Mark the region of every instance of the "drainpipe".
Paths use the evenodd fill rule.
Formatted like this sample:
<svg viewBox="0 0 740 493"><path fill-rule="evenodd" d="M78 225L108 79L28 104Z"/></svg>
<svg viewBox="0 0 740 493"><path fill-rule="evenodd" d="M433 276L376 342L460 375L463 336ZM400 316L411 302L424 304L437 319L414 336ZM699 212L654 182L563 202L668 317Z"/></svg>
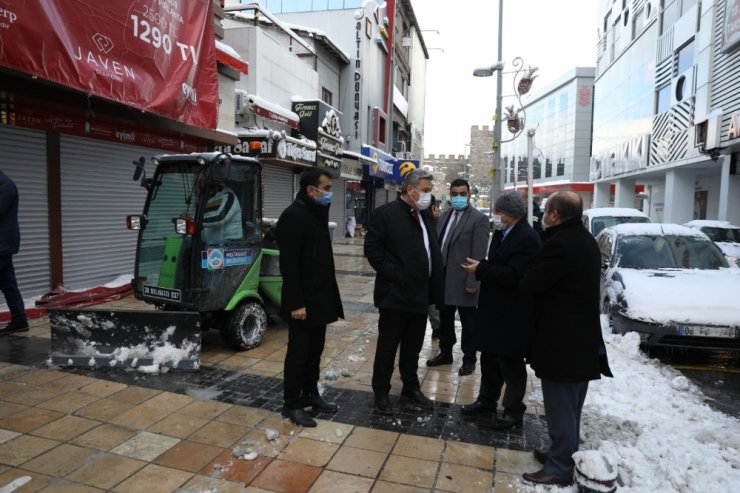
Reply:
<svg viewBox="0 0 740 493"><path fill-rule="evenodd" d="M389 20L387 45L388 51L388 55L386 59L385 82L384 107L387 112L387 118L386 141L388 154L392 155L393 149L392 145L393 109L392 93L393 87L393 76L395 52L394 40L395 36L395 24L396 0L386 0L386 14Z"/></svg>

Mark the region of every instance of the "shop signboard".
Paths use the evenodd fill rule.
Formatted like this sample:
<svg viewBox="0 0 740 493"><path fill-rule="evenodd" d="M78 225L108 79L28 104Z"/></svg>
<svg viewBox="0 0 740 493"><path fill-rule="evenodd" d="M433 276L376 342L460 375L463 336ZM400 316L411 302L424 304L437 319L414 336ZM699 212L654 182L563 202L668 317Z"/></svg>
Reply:
<svg viewBox="0 0 740 493"><path fill-rule="evenodd" d="M270 161L278 161L282 164L302 166L306 167L315 165L316 157L316 149L313 142L301 140L290 137L275 139L261 134L256 136L239 135L239 144L235 146L216 146L216 151L255 157L261 160ZM260 151L255 151L258 143Z"/></svg>
<svg viewBox="0 0 740 493"><path fill-rule="evenodd" d="M212 0L136 0L129 2L102 2L94 0L66 0L30 1L0 0L0 66L32 75L73 89L104 98L198 127L214 129L217 123L218 91Z"/></svg>
<svg viewBox="0 0 740 493"><path fill-rule="evenodd" d="M392 156L372 146L366 145L362 145L361 154L372 159L374 163L365 168L366 175L372 177L390 181L395 181L400 182L399 178L395 175L396 163L396 159Z"/></svg>
<svg viewBox="0 0 740 493"><path fill-rule="evenodd" d="M316 163L317 167L328 169L336 176L340 176L341 172L342 157L344 149L344 140L337 110L319 99L314 101L296 101L292 103L292 109L299 117L300 134L316 142Z"/></svg>
<svg viewBox="0 0 740 493"><path fill-rule="evenodd" d="M725 0L725 16L722 34L722 51L726 53L733 51L740 45L740 0Z"/></svg>

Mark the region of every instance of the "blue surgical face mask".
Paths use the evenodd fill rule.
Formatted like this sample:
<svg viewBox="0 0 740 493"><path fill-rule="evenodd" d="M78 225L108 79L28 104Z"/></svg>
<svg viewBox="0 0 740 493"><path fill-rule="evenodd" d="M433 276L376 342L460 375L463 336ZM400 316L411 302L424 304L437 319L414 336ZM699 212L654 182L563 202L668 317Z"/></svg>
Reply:
<svg viewBox="0 0 740 493"><path fill-rule="evenodd" d="M328 207L331 203L332 196L332 192L330 191L324 191L322 196L319 198L315 199L318 204L324 206Z"/></svg>
<svg viewBox="0 0 740 493"><path fill-rule="evenodd" d="M467 197L459 196L455 196L451 198L450 203L451 201L451 206L457 211L461 211L465 209L467 207L468 203L468 199Z"/></svg>

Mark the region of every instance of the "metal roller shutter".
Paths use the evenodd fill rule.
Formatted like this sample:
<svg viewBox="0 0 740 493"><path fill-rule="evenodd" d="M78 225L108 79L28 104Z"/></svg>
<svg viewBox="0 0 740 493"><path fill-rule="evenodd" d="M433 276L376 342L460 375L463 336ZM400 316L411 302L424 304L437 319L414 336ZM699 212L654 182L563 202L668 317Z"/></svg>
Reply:
<svg viewBox="0 0 740 493"><path fill-rule="evenodd" d="M2 171L12 178L19 190L19 220L21 235L20 251L13 258L17 281L24 299L28 299L50 290L50 269L46 153L46 132L0 125L0 149L2 149Z"/></svg>
<svg viewBox="0 0 740 493"><path fill-rule="evenodd" d="M137 234L125 228L125 215L140 213L143 209L147 191L132 180L134 168L131 162L143 155L149 163L149 157L165 151L62 135L61 142L62 234L63 244L64 284L69 289L82 289L108 282L120 275L133 275ZM147 167L148 177L153 171L150 163Z"/></svg>
<svg viewBox="0 0 740 493"><path fill-rule="evenodd" d="M336 227L333 233L333 239L342 238L345 236L345 191L346 182L343 178L338 178L333 180L332 189L333 193L331 206L329 212L329 221L336 223Z"/></svg>
<svg viewBox="0 0 740 493"><path fill-rule="evenodd" d="M293 170L290 168L267 164L265 164L262 171L263 187L263 217L273 219L278 219L283 210L291 204L294 198L293 186L294 176Z"/></svg>

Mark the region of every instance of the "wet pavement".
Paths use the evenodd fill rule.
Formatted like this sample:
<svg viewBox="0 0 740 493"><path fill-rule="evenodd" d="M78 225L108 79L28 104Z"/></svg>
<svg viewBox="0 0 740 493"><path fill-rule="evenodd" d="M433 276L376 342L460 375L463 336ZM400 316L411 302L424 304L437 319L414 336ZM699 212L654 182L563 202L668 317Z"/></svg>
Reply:
<svg viewBox="0 0 740 493"><path fill-rule="evenodd" d="M455 348L456 364L428 369L423 363L438 350L428 333L420 358L419 375L423 392L436 402L434 410L426 412L405 406L397 399L402 385L396 371L391 392L396 411L391 418L372 413L371 376L376 337L377 312L372 305L373 272L362 255L361 239L335 243L337 273L347 318L328 327L320 385L327 399L341 405L336 415L318 414L319 429L302 429L292 425L277 414L282 406L282 368L287 342L287 326L274 318L262 344L251 351L233 352L226 347L215 330L204 333L200 372L151 374L120 370L46 369L50 333L47 319L33 320L30 332L4 338L0 347L0 465L0 487L26 474L33 479L24 491L176 491L412 491L522 491L521 473L538 469L529 451L546 445L547 438L538 380L531 377L523 429L506 432L493 431L491 415L471 419L460 415L460 406L474 401L479 387L479 370L463 378L457 374L461 353ZM130 297L98 307L148 309L152 308ZM91 464L114 464L113 479L105 479L91 471ZM273 442L264 438L267 429L279 431L281 437ZM236 449L257 452L253 461L245 460Z"/></svg>

